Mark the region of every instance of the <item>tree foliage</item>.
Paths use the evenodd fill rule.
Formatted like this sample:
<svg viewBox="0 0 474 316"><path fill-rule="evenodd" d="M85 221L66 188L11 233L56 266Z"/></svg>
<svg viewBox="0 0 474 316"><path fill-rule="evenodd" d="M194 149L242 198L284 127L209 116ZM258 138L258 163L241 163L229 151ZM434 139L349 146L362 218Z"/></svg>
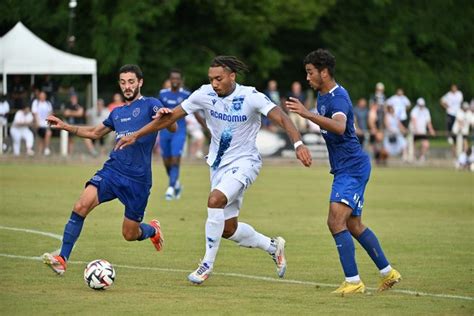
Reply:
<svg viewBox="0 0 474 316"><path fill-rule="evenodd" d="M116 71L123 63L139 63L145 72L145 93L156 93L170 68L177 67L184 71L187 85L193 89L205 82L209 62L216 54L237 55L250 66L251 72L241 79L262 89L269 78L277 78L283 91L294 80L304 81L305 77L301 61L308 52L319 47L329 48L337 57L337 80L349 89L353 98L366 97L373 91L376 82L383 81L389 95L398 87L403 87L411 99L422 96L429 100L441 119L441 110L437 105L440 96L447 91L451 82L457 82L467 98L474 94L474 46L472 42L472 22L474 18L474 7L469 0L400 1L386 0L327 0L311 1L289 0L162 0L146 1L78 0L74 21L74 34L78 41L71 52L98 59L100 91L110 91L116 88ZM36 34L56 47L65 50L70 14L67 1L3 0L0 5L0 34L4 34L20 20Z"/></svg>

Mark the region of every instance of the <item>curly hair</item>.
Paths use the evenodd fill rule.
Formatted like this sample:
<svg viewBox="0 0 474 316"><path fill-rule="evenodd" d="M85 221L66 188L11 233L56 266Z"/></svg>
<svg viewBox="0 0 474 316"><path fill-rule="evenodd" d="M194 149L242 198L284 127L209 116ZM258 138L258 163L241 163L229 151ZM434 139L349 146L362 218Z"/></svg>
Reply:
<svg viewBox="0 0 474 316"><path fill-rule="evenodd" d="M311 64L319 71L322 71L323 69L327 69L331 77L334 77L335 72L336 60L334 56L326 49L318 49L315 51L310 52L304 59L303 62L304 65Z"/></svg>
<svg viewBox="0 0 474 316"><path fill-rule="evenodd" d="M123 73L134 73L139 80L142 79L143 79L143 73L139 66L134 64L126 64L121 67L119 71L119 75Z"/></svg>

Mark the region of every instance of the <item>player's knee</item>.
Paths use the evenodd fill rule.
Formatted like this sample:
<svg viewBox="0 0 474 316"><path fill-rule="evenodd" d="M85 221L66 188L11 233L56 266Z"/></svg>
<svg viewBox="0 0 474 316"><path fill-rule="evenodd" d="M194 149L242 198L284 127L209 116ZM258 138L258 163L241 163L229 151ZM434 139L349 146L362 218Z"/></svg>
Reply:
<svg viewBox="0 0 474 316"><path fill-rule="evenodd" d="M224 195L211 194L208 199L208 207L211 208L224 208L226 205L227 201Z"/></svg>
<svg viewBox="0 0 474 316"><path fill-rule="evenodd" d="M133 241L137 240L137 233L135 231L129 230L123 230L122 232L123 238L127 241Z"/></svg>
<svg viewBox="0 0 474 316"><path fill-rule="evenodd" d="M89 211L90 206L86 203L85 204L82 200L78 200L75 204L74 206L74 210L75 212L83 217L86 217Z"/></svg>
<svg viewBox="0 0 474 316"><path fill-rule="evenodd" d="M334 217L329 217L327 221L327 225L332 234L338 233L339 232L347 228L345 224L336 218Z"/></svg>

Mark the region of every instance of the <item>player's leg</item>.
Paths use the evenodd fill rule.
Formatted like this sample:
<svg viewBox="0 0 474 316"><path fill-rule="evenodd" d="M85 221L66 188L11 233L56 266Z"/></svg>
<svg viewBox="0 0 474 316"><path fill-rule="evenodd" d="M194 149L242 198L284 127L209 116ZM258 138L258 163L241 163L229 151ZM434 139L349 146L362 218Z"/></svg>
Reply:
<svg viewBox="0 0 474 316"><path fill-rule="evenodd" d="M151 185L138 182L115 175L113 176L114 184L114 192L125 207L125 211L122 229L122 234L125 240L130 241L140 241L150 239L157 251L161 250L163 243L163 238L159 221L154 219L149 224L145 223L142 223L147 205L151 187Z"/></svg>
<svg viewBox="0 0 474 316"><path fill-rule="evenodd" d="M66 263L81 232L85 218L99 203L98 196L98 191L96 186L89 184L82 193L79 199L75 204L69 220L65 227L62 240L61 250L59 255L54 255L46 252L43 256L43 261L55 272L61 276L66 270Z"/></svg>
<svg viewBox="0 0 474 316"><path fill-rule="evenodd" d="M171 145L170 173L169 186L174 188L175 192L175 198L178 199L180 198L182 192L182 188L179 180L180 168L180 163L183 150L186 139L186 134L184 129L182 132L177 132L172 136Z"/></svg>
<svg viewBox="0 0 474 316"><path fill-rule="evenodd" d="M212 271L214 262L216 258L224 228L225 219L224 216L224 208L227 203L227 197L220 191L215 189L209 194L208 201L208 216L205 225L206 249L205 255L197 269L188 275L188 280L195 284L200 284L206 280L210 275Z"/></svg>
<svg viewBox="0 0 474 316"><path fill-rule="evenodd" d="M165 167L170 183L171 175L170 173L171 169L171 159L172 155L171 146L171 142L172 138L171 133L166 130L160 131L160 151L163 161L164 167ZM169 185L165 193L165 200L171 200L175 197L174 187Z"/></svg>
<svg viewBox="0 0 474 316"><path fill-rule="evenodd" d="M363 224L361 220L361 215L355 215L357 216L351 215L347 222L348 228L352 235L366 251L379 270L381 277L381 281L378 289L381 291L391 288L395 284L401 281L401 275L397 270L393 269L386 258L383 250L374 232ZM361 208L359 212L360 214Z"/></svg>
<svg viewBox="0 0 474 316"><path fill-rule="evenodd" d="M50 147L50 142L52 134L52 132L50 128L46 128L45 132L44 141L45 150L44 148L44 154L48 156L51 152Z"/></svg>

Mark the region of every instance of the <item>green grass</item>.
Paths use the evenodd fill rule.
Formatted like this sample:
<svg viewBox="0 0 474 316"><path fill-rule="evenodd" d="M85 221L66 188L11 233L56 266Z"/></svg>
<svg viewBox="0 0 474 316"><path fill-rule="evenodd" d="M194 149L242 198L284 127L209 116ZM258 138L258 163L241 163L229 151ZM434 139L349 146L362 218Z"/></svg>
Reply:
<svg viewBox="0 0 474 316"><path fill-rule="evenodd" d="M0 256L0 310L2 315L23 314L105 314L122 315L215 314L238 315L257 314L302 315L355 313L360 314L474 314L474 301L408 294L396 291L344 297L331 295L332 288L323 284L339 284L343 279L334 242L326 226L326 218L331 178L326 167L264 166L258 179L246 194L240 219L251 224L264 234L284 236L287 241L288 270L285 279L309 282L301 284L277 282L274 266L269 256L259 250L240 248L230 241L222 241L213 276L201 286L191 286L186 279L187 274L195 269L204 251L204 222L207 214L206 204L209 187L208 170L204 165L184 166L181 180L185 187L182 200L167 202L162 199L166 184L163 167L155 162L154 183L145 220L157 217L162 223L166 240L164 252L158 254L149 242L125 242L120 234L124 208L116 201L99 206L87 219L81 236L72 254L71 261L87 262L101 257L116 265L117 279L111 290L99 292L88 289L82 278L85 264L71 262L65 277L57 277L39 261ZM403 281L395 288L428 293L474 297L474 239L473 174L437 169L374 168L366 194L364 222L376 232L390 261L403 274ZM73 204L80 194L83 184L101 166L97 165L32 165L0 164L0 225L61 234ZM59 248L59 241L49 237L0 229L0 253L31 257ZM360 246L355 244L360 275L368 287L377 287L378 270ZM227 275L231 273L270 278L272 281ZM132 267L148 267L156 270L141 270Z"/></svg>

